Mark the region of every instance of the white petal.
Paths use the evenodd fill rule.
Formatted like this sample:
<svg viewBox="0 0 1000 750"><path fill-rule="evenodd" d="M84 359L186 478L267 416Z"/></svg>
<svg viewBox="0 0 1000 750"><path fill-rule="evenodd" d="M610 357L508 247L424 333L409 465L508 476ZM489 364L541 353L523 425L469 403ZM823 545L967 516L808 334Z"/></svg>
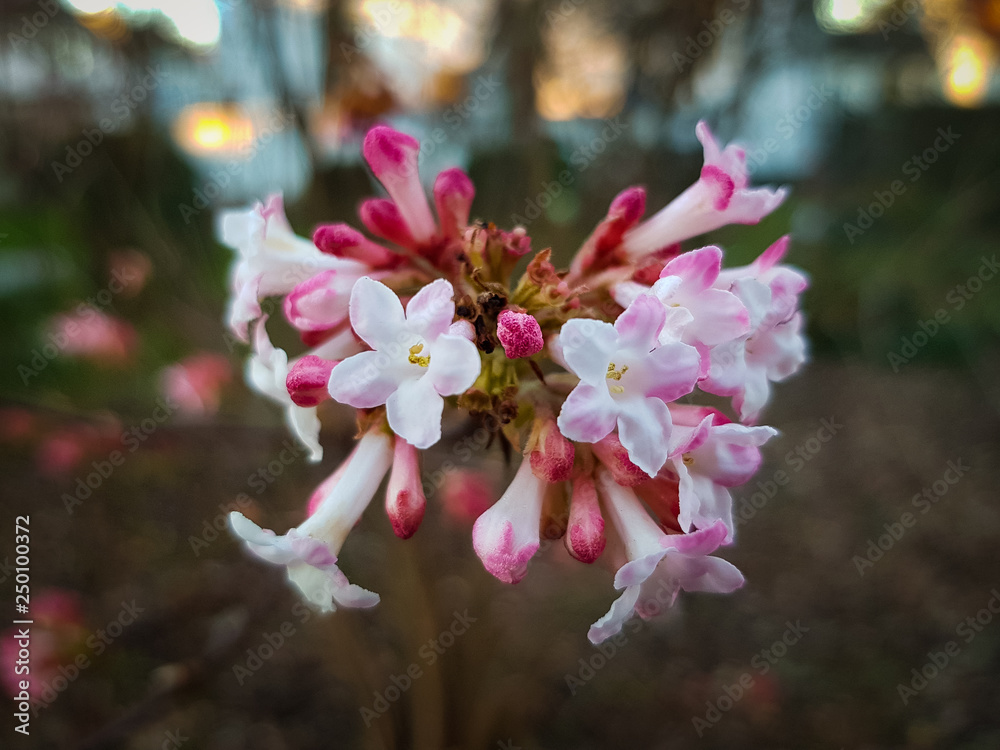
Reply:
<svg viewBox="0 0 1000 750"><path fill-rule="evenodd" d="M389 425L395 434L401 437L418 449L425 449L438 442L441 436L441 421L444 403L442 397L435 391L431 378L425 377L403 382L387 401L387 414Z"/></svg>
<svg viewBox="0 0 1000 750"><path fill-rule="evenodd" d="M393 291L383 284L368 277L362 277L355 284L352 290L349 306L351 324L357 334L374 349L388 348L400 345L399 337L406 331L404 311L401 302Z"/></svg>
<svg viewBox="0 0 1000 750"><path fill-rule="evenodd" d="M449 334L438 336L430 349L431 359L427 374L438 393L444 396L459 394L471 387L480 374L482 365L478 349L472 342L463 337Z"/></svg>

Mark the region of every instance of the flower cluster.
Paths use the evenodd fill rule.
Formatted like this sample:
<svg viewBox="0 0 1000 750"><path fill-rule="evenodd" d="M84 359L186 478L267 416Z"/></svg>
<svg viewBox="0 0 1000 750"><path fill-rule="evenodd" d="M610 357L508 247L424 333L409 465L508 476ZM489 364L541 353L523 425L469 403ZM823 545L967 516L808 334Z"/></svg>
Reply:
<svg viewBox="0 0 1000 750"><path fill-rule="evenodd" d="M519 260L533 251L524 227L507 230L470 218L475 187L461 169L445 169L432 184L433 209L418 175L419 142L386 126L373 127L364 140L364 157L389 196L364 200L358 213L368 235L345 224L321 225L308 240L292 233L279 198L221 218L221 239L239 253L233 268L229 323L235 335L253 345L246 377L253 388L282 406L290 427L318 461L321 457L319 406L330 399L357 409L361 436L352 453L310 497L305 522L279 536L234 511L230 525L254 555L287 568L288 578L320 609L374 606L379 596L349 582L337 563L342 544L389 474L384 504L396 535L405 539L416 533L426 508L419 453L440 441L445 404L487 427L523 458L509 487L473 524L473 546L487 571L508 584L522 580L542 538L562 538L569 555L584 563L605 562L613 569L618 598L589 631L595 644L615 634L632 615L650 616L652 599L673 601L679 591L731 592L744 582L737 568L712 554L734 540L731 489L748 481L761 464L760 446L777 432L756 423L775 383L794 373L806 359L798 297L808 283L801 273L781 263L789 238L781 238L746 267L722 269L723 251L714 245L684 252L679 243L729 223L756 224L782 202L785 191L749 187L744 151L733 145L720 148L704 122L697 125L705 162L698 180L667 206L644 221L646 194L640 186L622 191L564 271L557 270L548 249L535 253L515 284L511 277ZM284 316L301 337L304 353L292 358L271 343L261 302L280 296ZM690 402L698 391L730 400L732 414Z"/></svg>

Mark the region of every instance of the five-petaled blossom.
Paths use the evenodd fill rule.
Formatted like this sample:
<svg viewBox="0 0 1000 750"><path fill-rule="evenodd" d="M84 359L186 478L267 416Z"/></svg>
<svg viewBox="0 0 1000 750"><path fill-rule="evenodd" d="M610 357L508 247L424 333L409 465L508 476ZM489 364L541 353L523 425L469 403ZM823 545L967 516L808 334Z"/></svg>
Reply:
<svg viewBox="0 0 1000 750"><path fill-rule="evenodd" d="M302 524L279 536L236 512L231 515L232 530L255 556L287 569L288 577L308 600L322 609L373 606L379 596L348 582L337 561L346 536L360 520L387 474L384 507L395 535L404 540L418 533L429 501L441 501L450 515L474 521L471 544L487 572L508 585L524 579L535 555L565 555L585 564L602 563L612 568L619 597L589 631L594 644L614 635L633 614L647 618L672 605L680 590L727 593L744 584L738 569L713 554L734 541L732 489L748 482L762 464L761 448L777 431L756 424L777 382L797 371L807 356L799 300L808 283L803 273L781 263L790 243L784 236L747 267L725 268L722 247L680 245L726 224L757 223L784 201L785 190L751 187L742 149L719 145L703 122L695 131L704 148L704 164L697 182L645 221L647 190L635 185L618 194L564 271L555 266L550 247L535 253L526 229L470 219L476 189L463 170L447 168L423 189L417 140L382 124L369 130L362 153L386 194L361 202L358 216L367 233L343 223L318 225L310 240L293 233L277 195L244 212L231 212L222 219L222 239L236 250L228 318L236 337L253 342L246 377L253 388L282 406L289 425L318 460L322 454L321 419L344 405L355 408L362 437L345 461L311 494ZM468 418L446 422L459 435L467 429L522 455L508 487L493 504L493 484L467 468L446 472L440 493L425 492L421 456L441 440L445 407ZM292 357L272 344L266 326L289 325L303 345ZM728 397L726 411L701 405L705 394ZM284 319L269 321L263 312L275 297ZM542 539L564 542L543 553Z"/></svg>
<svg viewBox="0 0 1000 750"><path fill-rule="evenodd" d="M353 329L372 349L345 359L332 372L328 389L335 400L359 408L370 408L385 404L389 428L417 448L428 448L440 439L444 397L459 394L471 387L482 369L478 351L470 339L450 332L455 313L454 290L449 282L439 279L422 288L409 302L405 312L396 294L379 282L363 276L354 286L350 302L350 318Z"/></svg>

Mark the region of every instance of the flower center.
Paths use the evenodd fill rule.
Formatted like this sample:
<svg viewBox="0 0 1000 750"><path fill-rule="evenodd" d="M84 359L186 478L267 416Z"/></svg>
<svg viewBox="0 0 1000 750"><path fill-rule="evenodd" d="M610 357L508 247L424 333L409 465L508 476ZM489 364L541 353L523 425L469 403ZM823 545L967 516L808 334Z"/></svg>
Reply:
<svg viewBox="0 0 1000 750"><path fill-rule="evenodd" d="M695 459L690 452L683 454L682 458L684 465L690 467L695 463Z"/></svg>
<svg viewBox="0 0 1000 750"><path fill-rule="evenodd" d="M423 349L423 344L419 343L410 347L408 361L421 367L428 367L430 362L430 354L421 356L420 353Z"/></svg>
<svg viewBox="0 0 1000 750"><path fill-rule="evenodd" d="M629 369L628 365L624 365L619 372L614 362L610 362L608 366L606 377L607 380L621 381L623 376ZM609 387L610 392L616 394L624 393L624 386L611 384Z"/></svg>

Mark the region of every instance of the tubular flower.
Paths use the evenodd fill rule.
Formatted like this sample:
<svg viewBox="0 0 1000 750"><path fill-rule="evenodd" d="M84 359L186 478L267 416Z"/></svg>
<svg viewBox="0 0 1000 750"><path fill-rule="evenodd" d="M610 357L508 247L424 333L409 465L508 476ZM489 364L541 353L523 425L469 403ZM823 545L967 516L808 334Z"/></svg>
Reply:
<svg viewBox="0 0 1000 750"><path fill-rule="evenodd" d="M349 582L337 565L337 556L348 534L364 512L392 462L392 438L378 429L369 432L361 440L345 467L334 474L335 481L324 483L322 496L314 510L304 523L280 536L269 530L263 529L235 510L230 515L230 525L234 532L254 555L270 563L285 566L289 580L299 589L305 599L323 611L332 611L339 607L371 607L379 602L379 596Z"/></svg>
<svg viewBox="0 0 1000 750"><path fill-rule="evenodd" d="M750 188L742 149L719 146L702 122L696 131L706 154L701 176L680 197L645 221L646 189L635 185L620 193L564 271L555 266L551 247L535 252L525 226L503 228L475 218L473 181L457 167L422 182L417 139L380 124L364 138L363 156L386 193L359 203L360 230L345 223L319 224L310 241L292 232L279 198L221 217L222 240L236 251L227 318L236 336L253 341L245 375L252 388L282 406L287 424L319 461L320 416L353 406L363 434L350 456L307 498L304 523L279 536L234 513L230 525L252 554L287 568L289 580L320 608L373 606L379 597L348 582L337 563L344 540L388 475L383 504L397 538L416 536L430 500L458 519L473 520L472 546L487 572L505 584L522 581L544 540L562 539L562 551L579 562L613 565L619 598L589 632L595 644L617 632L632 614L649 617L683 591L729 592L743 584L739 571L711 554L733 540L731 488L748 481L762 463L761 446L777 432L755 424L772 393L771 384L793 374L806 358L799 299L808 284L804 275L781 262L790 245L784 236L748 266L726 269L722 247L690 248L678 244L728 223L756 223L783 200L785 191ZM421 453L440 442L443 424L464 429L447 411L463 414L478 450L499 442L518 466L498 500L492 483L470 466L421 476ZM303 342L292 356L271 344L263 302L277 296L284 320ZM706 392L731 398L733 414L697 405Z"/></svg>
<svg viewBox="0 0 1000 750"><path fill-rule="evenodd" d="M696 126L696 134L704 150L704 163L699 180L656 214L627 233L622 242L627 256L635 260L664 247L708 232L728 224L756 224L780 205L786 196L786 189L749 188L749 172L746 166L746 155L743 149L733 145L720 149L706 123L702 121Z"/></svg>
<svg viewBox="0 0 1000 750"><path fill-rule="evenodd" d="M719 521L713 526L688 534L664 534L645 510L634 492L617 484L607 471L598 470L599 490L612 523L624 546L626 562L619 567L614 578L614 588L625 591L614 603L608 613L593 624L588 635L591 642L597 644L618 633L625 622L636 614L646 620L660 610L654 602L671 607L680 590L722 593L730 593L744 584L743 576L730 562L708 555L717 549L727 535L725 525Z"/></svg>

